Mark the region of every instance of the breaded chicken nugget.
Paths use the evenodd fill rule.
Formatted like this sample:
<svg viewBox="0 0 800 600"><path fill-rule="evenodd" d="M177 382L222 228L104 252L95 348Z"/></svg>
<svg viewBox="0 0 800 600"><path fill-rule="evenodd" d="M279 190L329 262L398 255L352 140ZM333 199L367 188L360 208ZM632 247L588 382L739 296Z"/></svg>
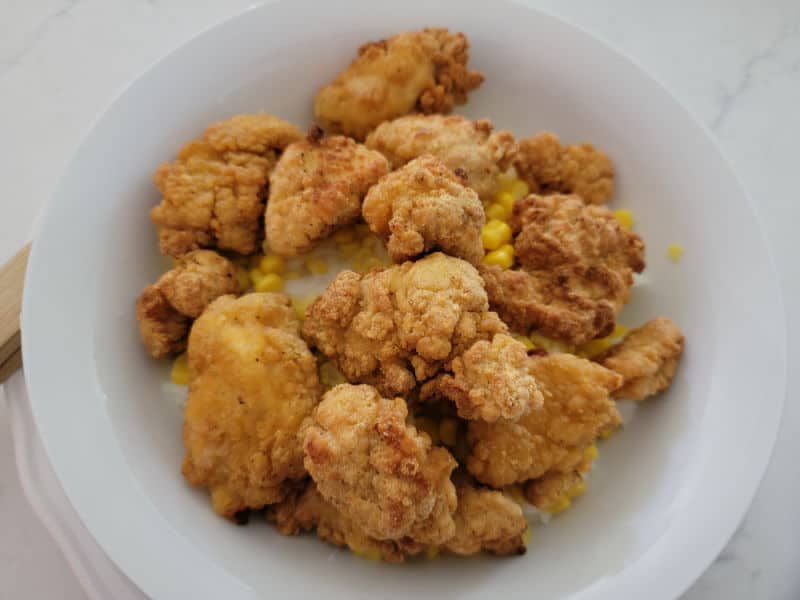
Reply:
<svg viewBox="0 0 800 600"><path fill-rule="evenodd" d="M513 329L525 332L532 328L545 336L576 345L611 334L617 315L628 299L634 273L644 270L644 244L637 234L624 230L611 212L603 206L586 206L577 196L550 195L546 196L531 195L515 203L510 223L516 236L515 251L520 267L519 271L503 270L495 266L482 266L481 271L492 306Z"/></svg>
<svg viewBox="0 0 800 600"><path fill-rule="evenodd" d="M290 143L303 137L298 129L286 121L265 113L238 116L210 125L202 137L185 145L174 162L161 164L153 178L162 195L162 202L151 210L151 219L158 229L161 252L176 257L198 248L220 248L248 255L258 249L258 240L268 178L280 152Z"/></svg>
<svg viewBox="0 0 800 600"><path fill-rule="evenodd" d="M444 448L432 447L430 438L405 423L409 412L403 398L383 399L372 386L341 384L326 393L313 415L314 422L305 433L305 466L323 497L370 536L382 540L398 540L408 536L419 543L438 544L452 537L456 531L452 515L456 507L456 493L449 476L457 463Z"/></svg>
<svg viewBox="0 0 800 600"><path fill-rule="evenodd" d="M417 383L432 377L447 363L467 350L476 340L489 339L496 333L504 333L508 330L495 313L488 312L488 301L482 280L473 266L462 260L435 253L418 261L371 271L363 275L344 270L308 309L303 328L304 337L330 359L349 381L374 384L385 396L410 392Z"/></svg>
<svg viewBox="0 0 800 600"><path fill-rule="evenodd" d="M222 295L237 293L238 287L235 276L235 266L229 261L211 250L196 250L183 256L175 267L167 272L154 284L148 285L137 300L136 313L141 340L153 357L160 358L184 349L191 318L197 317L213 300Z"/></svg>
<svg viewBox="0 0 800 600"><path fill-rule="evenodd" d="M455 554L464 555L476 554L484 550L497 555L519 555L527 551L522 537L528 525L519 505L501 492L464 484L457 488L458 505L455 515L456 535L445 543L445 549Z"/></svg>
<svg viewBox="0 0 800 600"><path fill-rule="evenodd" d="M515 420L532 410L541 409L543 398L535 379L528 371L530 359L523 344L506 334L498 334L490 341L478 341L462 355L452 361L452 374L444 374L425 384L420 391L422 401L434 396L447 398L455 402L460 418L493 422L500 420Z"/></svg>
<svg viewBox="0 0 800 600"><path fill-rule="evenodd" d="M614 191L614 171L611 159L588 143L577 145L562 145L557 136L549 132L542 132L534 136L521 140L514 164L519 176L528 183L532 191L542 194L560 193L578 195L586 204L599 204L607 202L612 196Z"/></svg>
<svg viewBox="0 0 800 600"><path fill-rule="evenodd" d="M428 28L420 31L400 33L387 39L368 43L359 48L357 58L330 84L319 90L315 99L314 110L316 119L330 132L345 134L361 140L381 122L418 110L426 113L449 112L455 104L464 104L468 93L479 86L483 80L482 73L467 69L469 43L463 33L452 34L448 30Z"/></svg>
<svg viewBox="0 0 800 600"><path fill-rule="evenodd" d="M299 322L288 298L281 294L254 294L238 298L224 296L213 302L193 325L188 342L189 391L184 414L183 438L186 451L181 472L192 485L209 488L214 511L230 518L247 509L256 509L280 501L291 487L292 481L304 478L302 440L298 432L309 417L321 394L316 361L299 335Z"/></svg>
<svg viewBox="0 0 800 600"><path fill-rule="evenodd" d="M383 178L368 191L363 207L363 216L371 230L386 241L390 259L398 264L436 249L478 265L484 254L480 236L485 220L484 209L476 193L463 185L461 180L439 160L429 155L423 155Z"/></svg>
<svg viewBox="0 0 800 600"><path fill-rule="evenodd" d="M487 200L493 197L499 188L498 175L510 166L517 151L517 144L512 134L505 130L492 133L493 127L491 121L484 119L473 121L459 115L409 115L382 124L368 136L365 145L384 154L395 169L424 154L432 154L452 170L460 169L465 175L467 185L476 191L482 199Z"/></svg>
<svg viewBox="0 0 800 600"><path fill-rule="evenodd" d="M602 365L622 375L624 379L624 385L614 393L614 397L622 399L641 400L667 389L670 385L683 352L684 336L677 324L665 317L658 317L629 332L622 342L611 348L598 359Z"/></svg>
<svg viewBox="0 0 800 600"><path fill-rule="evenodd" d="M585 449L593 444L599 433L620 424L620 417L615 404L608 396L622 385L622 376L597 364L569 354L559 353L531 360L529 371L539 384L544 396L543 408L528 413L515 422L497 422L469 421L468 440L471 450L467 465L470 472L480 481L494 487L500 487L537 478L551 471L568 472L575 470L583 461Z"/></svg>
<svg viewBox="0 0 800 600"><path fill-rule="evenodd" d="M271 250L279 255L290 256L311 250L315 243L331 234L338 228L353 223L360 217L362 201L369 188L389 171L388 163L382 155L340 135L319 139L320 131L312 130L307 139L289 144L270 177L269 199L266 210L266 240L264 246L265 254Z"/></svg>

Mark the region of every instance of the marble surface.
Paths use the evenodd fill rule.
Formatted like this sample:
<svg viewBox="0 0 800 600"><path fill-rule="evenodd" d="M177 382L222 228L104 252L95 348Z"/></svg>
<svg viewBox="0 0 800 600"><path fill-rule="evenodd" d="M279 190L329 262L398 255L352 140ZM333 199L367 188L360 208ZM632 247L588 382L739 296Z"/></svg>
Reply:
<svg viewBox="0 0 800 600"><path fill-rule="evenodd" d="M684 596L690 600L794 599L800 597L800 538L794 526L800 504L800 475L795 458L800 452L800 407L796 404L800 383L797 369L800 333L800 271L795 260L800 249L794 229L800 220L800 202L796 200L797 157L796 140L800 134L800 8L797 0L730 0L651 2L620 0L598 3L591 0L541 0L529 2L578 25L627 53L667 86L684 105L712 130L751 194L782 279L789 321L789 383L782 427L770 467L746 519L717 560ZM177 0L0 0L0 127L3 137L0 171L0 262L6 261L30 236L37 211L51 192L77 144L99 114L132 78L168 51L200 31L252 4L252 0L203 1ZM0 597L81 599L85 597L62 558L23 500L10 455L5 407L0 405ZM741 340L743 353L752 350Z"/></svg>

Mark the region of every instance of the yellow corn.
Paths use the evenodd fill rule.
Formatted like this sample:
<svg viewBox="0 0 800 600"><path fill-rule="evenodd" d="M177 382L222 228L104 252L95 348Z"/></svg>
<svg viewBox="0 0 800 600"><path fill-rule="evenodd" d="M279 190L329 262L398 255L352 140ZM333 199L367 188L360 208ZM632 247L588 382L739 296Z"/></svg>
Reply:
<svg viewBox="0 0 800 600"><path fill-rule="evenodd" d="M527 183L520 179L516 179L512 181L510 187L509 192L515 201L525 197L530 193L530 189Z"/></svg>
<svg viewBox="0 0 800 600"><path fill-rule="evenodd" d="M514 204L516 200L515 196L510 192L501 192L496 196L495 201L498 204L502 206L507 216L506 218L511 215Z"/></svg>
<svg viewBox="0 0 800 600"><path fill-rule="evenodd" d="M497 249L487 253L483 260L484 264L497 265L505 269L511 268L514 262L514 250L513 246L509 244L505 244Z"/></svg>
<svg viewBox="0 0 800 600"><path fill-rule="evenodd" d="M426 559L431 560L437 558L440 552L438 546L432 545L427 547L425 551L425 555Z"/></svg>
<svg viewBox="0 0 800 600"><path fill-rule="evenodd" d="M339 249L340 253L347 259L352 258L359 253L361 249L361 245L356 241L339 244Z"/></svg>
<svg viewBox="0 0 800 600"><path fill-rule="evenodd" d="M616 428L607 428L609 429L602 430L598 435L599 438L604 440L609 438L616 432Z"/></svg>
<svg viewBox="0 0 800 600"><path fill-rule="evenodd" d="M508 173L504 173L498 176L498 193L503 192L511 192L515 182L519 180L513 173L509 172Z"/></svg>
<svg viewBox="0 0 800 600"><path fill-rule="evenodd" d="M432 443L437 444L439 443L439 428L436 422L431 417L421 416L415 418L414 424L417 430L425 432L431 439Z"/></svg>
<svg viewBox="0 0 800 600"><path fill-rule="evenodd" d="M528 526L524 532L523 531L522 538L523 544L527 547L529 544L532 538L532 530L530 526Z"/></svg>
<svg viewBox="0 0 800 600"><path fill-rule="evenodd" d="M552 515L556 515L568 509L571 505L571 500L568 496L563 496L556 501L548 510Z"/></svg>
<svg viewBox="0 0 800 600"><path fill-rule="evenodd" d="M282 290L283 286L283 280L281 276L275 273L262 274L262 278L257 281L254 287L256 292L277 292Z"/></svg>
<svg viewBox="0 0 800 600"><path fill-rule="evenodd" d="M485 210L487 217L492 220L498 220L503 221L507 220L510 214L506 210L502 205L495 202L490 204Z"/></svg>
<svg viewBox="0 0 800 600"><path fill-rule="evenodd" d="M458 423L459 422L452 418L443 418L439 424L439 437L442 443L446 446L451 447L456 445L457 437Z"/></svg>
<svg viewBox="0 0 800 600"><path fill-rule="evenodd" d="M512 337L518 341L522 343L527 351L535 349L536 347L529 337L521 334L515 333L511 333Z"/></svg>
<svg viewBox="0 0 800 600"><path fill-rule="evenodd" d="M583 494L586 490L586 484L584 480L580 479L567 491L567 495L571 500Z"/></svg>
<svg viewBox="0 0 800 600"><path fill-rule="evenodd" d="M249 272L245 269L241 268L237 268L236 272L236 276L240 291L240 292L244 292L251 287L251 283L252 284Z"/></svg>
<svg viewBox="0 0 800 600"><path fill-rule="evenodd" d="M319 367L319 378L321 383L326 387L331 388L346 381L344 377L334 364L331 362L325 361Z"/></svg>
<svg viewBox="0 0 800 600"><path fill-rule="evenodd" d="M366 548L360 549L353 548L352 550L355 555L366 560L377 561L381 561L381 555L379 550L375 548Z"/></svg>
<svg viewBox="0 0 800 600"><path fill-rule="evenodd" d="M550 339L542 335L535 332L530 332L528 336L533 344L537 347L542 348L550 352L575 353L575 348L569 345L559 341Z"/></svg>
<svg viewBox="0 0 800 600"><path fill-rule="evenodd" d="M333 234L332 238L337 244L341 244L354 241L356 238L356 233L353 228L347 227L349 228L340 229Z"/></svg>
<svg viewBox="0 0 800 600"><path fill-rule="evenodd" d="M313 274L318 275L327 273L329 267L327 261L317 258L309 258L304 261L305 267Z"/></svg>
<svg viewBox="0 0 800 600"><path fill-rule="evenodd" d="M495 250L511 241L512 235L512 230L508 224L500 220L492 219L482 227L481 238L483 247L488 250Z"/></svg>
<svg viewBox="0 0 800 600"><path fill-rule="evenodd" d="M293 298L292 301L293 307L299 319L304 320L306 317L307 310L309 306L316 298L316 296L309 296L304 298Z"/></svg>
<svg viewBox="0 0 800 600"><path fill-rule="evenodd" d="M626 230L630 230L633 228L634 222L632 214L630 210L626 209L620 209L613 211L613 214L620 224L622 228Z"/></svg>
<svg viewBox="0 0 800 600"><path fill-rule="evenodd" d="M182 353L175 358L171 370L170 376L173 383L179 385L188 385L189 373L187 357L186 353Z"/></svg>
<svg viewBox="0 0 800 600"><path fill-rule="evenodd" d="M354 270L360 273L363 273L375 267L382 266L383 262L375 256L362 250L354 257L352 262Z"/></svg>
<svg viewBox="0 0 800 600"><path fill-rule="evenodd" d="M263 256L259 263L259 269L264 273L282 273L285 267L285 262L283 258L273 254Z"/></svg>
<svg viewBox="0 0 800 600"><path fill-rule="evenodd" d="M593 445L586 448L584 452L584 459L588 461L593 461L597 458L598 454L598 450L597 446L593 444Z"/></svg>
<svg viewBox="0 0 800 600"><path fill-rule="evenodd" d="M679 244L672 244L668 246L667 253L671 261L676 263L680 261L684 252L683 247Z"/></svg>

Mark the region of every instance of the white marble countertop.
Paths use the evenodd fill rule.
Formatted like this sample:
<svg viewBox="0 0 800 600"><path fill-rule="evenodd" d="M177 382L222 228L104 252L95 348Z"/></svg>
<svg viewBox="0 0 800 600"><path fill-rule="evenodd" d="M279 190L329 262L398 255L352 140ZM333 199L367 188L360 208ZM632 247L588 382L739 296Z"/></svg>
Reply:
<svg viewBox="0 0 800 600"><path fill-rule="evenodd" d="M727 0L655 2L620 0L598 3L591 0L533 0L533 4L582 27L630 55L669 88L685 106L713 131L753 198L782 278L789 320L789 386L782 428L770 467L744 523L717 560L687 594L688 599L800 599L800 539L794 526L800 505L800 470L796 465L800 424L798 350L800 335L800 270L796 261L800 248L795 229L800 219L800 202L796 197L800 128L800 4L795 0ZM0 264L30 237L37 210L51 192L77 144L99 114L132 78L169 50L204 29L252 4L252 0L201 2L191 0L1 0L0 7L0 130L3 137L0 181ZM85 599L69 569L23 499L11 459L4 405L0 409L0 597ZM742 352L752 351L742 339Z"/></svg>

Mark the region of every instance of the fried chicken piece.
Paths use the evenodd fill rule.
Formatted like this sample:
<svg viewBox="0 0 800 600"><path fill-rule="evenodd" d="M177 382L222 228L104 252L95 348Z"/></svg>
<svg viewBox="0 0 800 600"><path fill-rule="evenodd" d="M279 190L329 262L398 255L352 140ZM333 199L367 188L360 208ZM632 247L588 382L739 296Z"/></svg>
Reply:
<svg viewBox="0 0 800 600"><path fill-rule="evenodd" d="M314 422L305 433L305 466L323 497L369 536L382 540L398 540L408 537L421 544L439 544L452 537L456 531L452 515L456 508L456 493L449 476L457 463L443 447L432 447L430 438L405 423L409 412L403 398L382 398L372 386L341 384L326 393L314 414Z"/></svg>
<svg viewBox="0 0 800 600"><path fill-rule="evenodd" d="M264 246L265 253L271 250L280 255L291 256L311 250L314 244L334 232L337 228L354 223L360 217L362 202L369 188L389 171L388 161L379 153L368 149L349 138L338 136L319 139L320 131L313 129L307 139L290 144L283 153L270 177L270 191L266 211L266 240Z"/></svg>
<svg viewBox="0 0 800 600"><path fill-rule="evenodd" d="M464 185L454 172L433 156L423 155L385 177L369 190L363 205L363 216L372 231L386 241L390 259L397 263L414 258L434 250L439 250L477 265L484 256L480 233L485 222L484 209L476 193Z"/></svg>
<svg viewBox="0 0 800 600"><path fill-rule="evenodd" d="M424 154L430 154L441 160L446 166L453 170L461 169L466 175L466 184L477 192L481 199L488 200L494 196L499 187L498 176L511 165L517 150L517 144L512 134L504 129L492 134L493 126L490 120L484 119L473 121L459 115L409 115L382 124L368 136L365 145L384 154L395 169Z"/></svg>
<svg viewBox="0 0 800 600"><path fill-rule="evenodd" d="M427 113L450 112L454 105L466 103L467 93L478 87L484 79L482 73L467 69L469 43L463 33L452 34L446 29L427 28L420 31L399 33L387 39L368 43L359 48L357 58L332 82L319 90L314 103L315 117L328 131L347 135L361 140L380 123L417 110Z"/></svg>
<svg viewBox="0 0 800 600"><path fill-rule="evenodd" d="M539 384L544 396L543 408L528 413L515 422L499 422L470 421L467 438L471 451L467 464L469 471L480 481L493 487L500 487L540 477L549 472L571 472L583 463L585 449L593 444L599 433L620 424L620 416L610 394L622 385L622 376L597 364L572 355L559 353L532 359L528 370Z"/></svg>
<svg viewBox="0 0 800 600"><path fill-rule="evenodd" d="M437 252L417 261L371 271L363 275L343 270L330 285L308 309L303 331L305 338L331 360L349 381L374 384L385 396L409 393L416 384L432 377L447 363L467 350L475 341L492 338L495 333L504 333L508 330L495 313L488 312L488 300L482 281L474 267L466 262Z"/></svg>
<svg viewBox="0 0 800 600"><path fill-rule="evenodd" d="M452 362L452 374L444 374L425 384L420 391L421 400L436 396L448 398L456 404L459 416L465 419L492 422L500 420L515 420L532 410L541 409L543 398L536 381L528 372L530 359L523 344L506 334L498 334L490 341L483 340L477 342L461 356L455 358Z"/></svg>
<svg viewBox="0 0 800 600"><path fill-rule="evenodd" d="M418 554L425 547L407 538L400 540L379 540L367 535L356 521L346 516L320 494L313 480L299 496L291 496L273 508L268 516L275 522L282 535L295 535L315 528L319 538L340 547L347 547L356 555L372 559L379 559L390 562L403 562L406 556Z"/></svg>
<svg viewBox="0 0 800 600"><path fill-rule="evenodd" d="M618 344L614 346L598 359L600 364L622 375L624 379L624 385L614 393L614 397L622 399L641 400L667 389L670 385L681 357L684 345L684 336L677 324L665 317L658 317L649 321L641 327L633 330Z"/></svg>
<svg viewBox="0 0 800 600"><path fill-rule="evenodd" d="M177 258L196 248L217 248L231 250L245 255L257 251L261 218L263 214L266 185L279 154L288 144L302 137L298 129L286 121L265 113L249 115L239 115L209 126L202 137L185 144L174 162L162 164L155 173L154 181L162 195L161 203L150 211L151 219L158 229L161 252Z"/></svg>
<svg viewBox="0 0 800 600"><path fill-rule="evenodd" d="M583 472L579 469L568 471L552 471L539 478L533 480L527 483L524 494L526 499L540 510L550 513L557 513L569 506L572 498L584 492L585 486Z"/></svg>
<svg viewBox="0 0 800 600"><path fill-rule="evenodd" d="M481 266L481 271L492 306L513 329L526 332L532 327L543 335L575 345L610 334L613 330L617 314L628 300L634 273L644 270L644 244L637 234L624 230L611 212L603 206L586 206L577 196L550 195L546 196L531 195L515 203L510 222L516 236L515 249L520 271L502 270L495 266Z"/></svg>
<svg viewBox="0 0 800 600"><path fill-rule="evenodd" d="M214 511L229 518L246 509L258 509L281 500L292 486L292 481L304 478L302 441L299 432L308 419L321 394L315 359L299 335L299 322L288 298L281 294L252 293L239 298L224 296L214 301L193 324L188 343L189 391L185 408L183 436L186 452L181 470L189 483L210 489Z"/></svg>
<svg viewBox="0 0 800 600"><path fill-rule="evenodd" d="M154 358L161 358L184 349L191 318L197 317L213 300L222 295L237 293L238 287L235 276L235 266L229 261L211 250L196 250L183 256L175 267L167 272L154 284L146 286L136 303L136 313L141 340Z"/></svg>
<svg viewBox="0 0 800 600"><path fill-rule="evenodd" d="M614 170L611 160L604 154L588 143L577 145L562 145L557 136L549 132L542 132L529 138L521 140L514 164L519 176L527 182L532 191L542 194L560 193L565 194L577 194L586 204L601 204L607 202L614 194Z"/></svg>

